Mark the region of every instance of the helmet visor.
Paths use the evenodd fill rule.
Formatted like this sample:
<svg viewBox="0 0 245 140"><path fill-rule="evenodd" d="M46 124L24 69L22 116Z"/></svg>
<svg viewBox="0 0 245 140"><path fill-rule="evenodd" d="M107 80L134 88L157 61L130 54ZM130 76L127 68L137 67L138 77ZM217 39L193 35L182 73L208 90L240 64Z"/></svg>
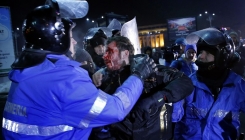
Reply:
<svg viewBox="0 0 245 140"><path fill-rule="evenodd" d="M201 38L209 45L216 45L226 41L224 36L222 32L215 28L205 28L207 29L200 30L192 33L187 36L186 39L189 45L190 44L196 44L199 39Z"/></svg>
<svg viewBox="0 0 245 140"><path fill-rule="evenodd" d="M72 19L83 18L88 12L89 7L87 1L85 0L56 0L56 1L58 4L60 15L61 18L68 18ZM50 5L51 2L52 4L51 0L47 0L46 3Z"/></svg>

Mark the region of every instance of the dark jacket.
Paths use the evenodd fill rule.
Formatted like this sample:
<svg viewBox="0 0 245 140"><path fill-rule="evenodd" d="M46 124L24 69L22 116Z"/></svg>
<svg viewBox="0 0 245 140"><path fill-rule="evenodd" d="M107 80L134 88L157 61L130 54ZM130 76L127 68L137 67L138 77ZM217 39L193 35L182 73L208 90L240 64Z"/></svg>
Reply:
<svg viewBox="0 0 245 140"><path fill-rule="evenodd" d="M158 65L158 72L152 74L150 78L146 79L144 83L144 92L141 96L138 102L144 98L148 98L158 91L164 91L165 94L167 90L166 96L168 103L167 103L160 107L152 110L150 114L150 119L146 120L142 120L139 118L135 117L134 113L138 107L140 108L137 103L131 111L124 120L118 123L114 124L110 126L110 136L114 137L114 139L121 140L169 140L172 136L172 125L171 121L172 107L172 102L176 102L184 98L190 94L193 90L193 86L191 80L187 76L180 72L176 69L167 67L160 65ZM113 93L116 89L118 87L127 79L130 74L130 66L126 66L119 71L109 72L104 69L105 75L102 81L102 86L99 88L108 93ZM92 132L92 136L96 134Z"/></svg>

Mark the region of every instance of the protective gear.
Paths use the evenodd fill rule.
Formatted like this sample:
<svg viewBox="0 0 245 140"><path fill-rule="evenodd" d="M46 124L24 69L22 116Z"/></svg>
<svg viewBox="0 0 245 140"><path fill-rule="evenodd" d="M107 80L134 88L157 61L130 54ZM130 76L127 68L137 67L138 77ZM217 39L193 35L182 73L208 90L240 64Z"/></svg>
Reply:
<svg viewBox="0 0 245 140"><path fill-rule="evenodd" d="M142 54L137 54L139 55L135 55L133 59L130 59L130 65L131 73L136 76L140 78L142 81L142 82L151 74L155 71L155 67L156 65L153 60L154 59L150 59L148 55Z"/></svg>
<svg viewBox="0 0 245 140"><path fill-rule="evenodd" d="M89 45L91 45L91 39L96 38L102 38L107 39L107 38L112 36L111 29L110 29L106 27L100 27L96 28L90 28L86 34L85 33L84 41L85 45L84 43L84 49L87 49L85 50L89 49L89 47L88 49ZM93 43L93 46L91 47L97 47L94 45L97 45L97 43ZM96 40L92 40L95 42L96 42Z"/></svg>
<svg viewBox="0 0 245 140"><path fill-rule="evenodd" d="M68 0L57 0L60 11L60 17L64 18L75 19L82 18L87 15L89 7L88 2L85 0L72 0L74 1ZM56 1L54 0L46 0L46 5L48 5L52 4L53 1Z"/></svg>
<svg viewBox="0 0 245 140"><path fill-rule="evenodd" d="M12 64L12 68L19 69L33 66L38 64L42 62L45 58L46 54L65 54L69 50L70 44L70 31L75 25L70 19L60 18L59 13L59 9L58 5L56 1L52 1L50 5L46 5L40 6L34 9L26 18L23 24L23 35L26 41L24 49L22 53L18 59Z"/></svg>
<svg viewBox="0 0 245 140"><path fill-rule="evenodd" d="M101 45L105 46L106 42L106 38L102 37L98 37L95 36L90 40L90 44L93 48L97 46Z"/></svg>
<svg viewBox="0 0 245 140"><path fill-rule="evenodd" d="M210 51L211 53L215 53L215 67L222 67L229 68L233 67L234 63L239 60L237 53L236 55L235 53L235 49L234 44L232 41L232 40L229 35L228 35L221 30L219 30L215 28L208 28L195 32L191 33L196 35L200 38L197 43L197 55L198 55L201 49L206 49L206 48L210 50L215 50L215 52Z"/></svg>

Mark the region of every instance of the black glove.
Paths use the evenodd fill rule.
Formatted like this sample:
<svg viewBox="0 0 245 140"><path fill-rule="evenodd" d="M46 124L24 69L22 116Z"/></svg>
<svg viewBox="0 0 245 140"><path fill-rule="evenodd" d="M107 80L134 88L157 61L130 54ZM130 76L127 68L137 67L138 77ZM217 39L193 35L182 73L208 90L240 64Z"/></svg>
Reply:
<svg viewBox="0 0 245 140"><path fill-rule="evenodd" d="M154 59L149 58L149 56L144 54L138 54L136 55L132 58L130 60L130 65L131 73L136 76L140 78L142 81L143 82L146 78L150 76L150 74L154 72L155 70L156 65L153 60Z"/></svg>
<svg viewBox="0 0 245 140"><path fill-rule="evenodd" d="M161 91L154 93L153 95L144 99L138 101L137 105L136 103L136 108L137 108L135 112L136 117L142 118L142 120L145 119L149 119L151 115L153 115L155 111L157 111L159 107L163 106L165 102L164 95Z"/></svg>

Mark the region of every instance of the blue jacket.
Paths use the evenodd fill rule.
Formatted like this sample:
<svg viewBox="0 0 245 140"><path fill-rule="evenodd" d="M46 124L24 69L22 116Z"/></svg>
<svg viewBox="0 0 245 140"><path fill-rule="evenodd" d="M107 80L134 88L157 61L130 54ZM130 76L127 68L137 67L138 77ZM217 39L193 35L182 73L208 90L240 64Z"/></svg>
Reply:
<svg viewBox="0 0 245 140"><path fill-rule="evenodd" d="M49 55L46 57L57 59L56 63L53 63L47 59L39 65L21 70L13 70L9 73L9 77L12 82L7 101L5 107L3 117L3 132L5 139L16 139L21 140L26 139L37 140L41 139L64 140L87 140L92 128L93 127L102 126L120 121L127 115L141 94L143 88L141 80L135 76L131 76L116 90L115 94L111 95L105 93L94 86L86 71L80 67L79 63L70 60L66 57L62 55Z"/></svg>
<svg viewBox="0 0 245 140"><path fill-rule="evenodd" d="M176 140L232 140L236 139L238 135L238 131L240 123L239 118L239 111L245 112L245 81L239 76L232 72L231 71L229 75L224 83L222 88L215 102L212 94L209 89L205 84L198 81L195 73L190 76L192 80L195 87L193 93L183 100L183 102L178 104L179 106L175 105L175 112L172 116L174 122L176 122L175 132L174 136Z"/></svg>
<svg viewBox="0 0 245 140"><path fill-rule="evenodd" d="M196 62L192 62L188 64L186 60L183 58L181 57L177 60L172 61L172 64L171 62L170 67L176 68L183 72L188 76L193 73L197 71L198 70L198 66L194 63Z"/></svg>

